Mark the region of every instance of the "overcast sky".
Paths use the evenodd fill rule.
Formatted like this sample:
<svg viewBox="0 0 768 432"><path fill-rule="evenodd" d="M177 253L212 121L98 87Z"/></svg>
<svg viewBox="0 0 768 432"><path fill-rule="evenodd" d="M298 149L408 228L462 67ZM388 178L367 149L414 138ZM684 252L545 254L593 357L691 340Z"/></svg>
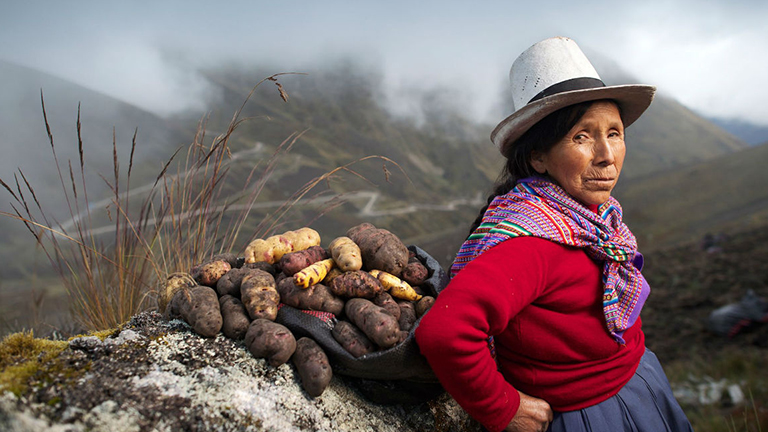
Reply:
<svg viewBox="0 0 768 432"><path fill-rule="evenodd" d="M3 1L0 7L0 58L54 74L161 114L187 108L202 108L211 90L195 72L195 66L234 61L273 66L275 72L309 69L346 57L352 57L381 72L394 100L414 86L441 86L458 88L469 115L496 122L500 87L514 58L528 46L547 37L559 35L574 38L583 48L604 54L641 82L652 84L695 110L711 116L738 118L768 126L768 2L764 1L526 1L268 1L215 2L171 1Z"/></svg>

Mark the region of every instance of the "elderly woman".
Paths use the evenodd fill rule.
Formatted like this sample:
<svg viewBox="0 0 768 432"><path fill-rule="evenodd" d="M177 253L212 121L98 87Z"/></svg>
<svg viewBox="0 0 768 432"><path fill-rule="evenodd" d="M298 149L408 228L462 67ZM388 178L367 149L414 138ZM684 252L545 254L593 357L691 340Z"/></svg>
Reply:
<svg viewBox="0 0 768 432"><path fill-rule="evenodd" d="M621 171L625 155L624 131L652 103L655 87L642 85L605 86L575 42L566 38L551 38L533 45L514 62L510 74L515 112L497 126L490 137L507 159L503 174L451 266L452 279L414 333L419 346L446 390L453 396L466 411L491 431L691 431L691 426L673 396L667 380L654 354L646 349L639 314L650 289L641 273L643 257L637 251L636 239L622 220L621 206L611 195Z"/></svg>

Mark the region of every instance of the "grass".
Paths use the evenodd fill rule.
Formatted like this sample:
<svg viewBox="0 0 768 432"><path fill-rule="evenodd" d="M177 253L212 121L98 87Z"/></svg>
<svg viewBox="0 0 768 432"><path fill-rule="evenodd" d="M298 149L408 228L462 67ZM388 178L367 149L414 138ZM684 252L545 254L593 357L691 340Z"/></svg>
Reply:
<svg viewBox="0 0 768 432"><path fill-rule="evenodd" d="M768 378L764 372L767 365L764 349L746 350L725 350L709 358L696 358L683 361L678 361L665 365L665 370L671 382L679 385L688 383L689 388L695 389L697 384L703 381L704 377L715 382L724 380L729 384L738 384L747 398L743 403L736 405L720 403L706 405L681 403L696 432L763 432L763 425L768 425Z"/></svg>
<svg viewBox="0 0 768 432"><path fill-rule="evenodd" d="M274 211L253 221L252 209L284 156L304 133L290 134L269 157L258 162L238 181L230 176L233 158L230 142L236 129L251 118L241 118L242 110L257 88L266 82L274 83L283 101L288 102L288 95L278 79L283 73L267 77L255 85L233 116L225 132L209 140L206 136L206 118L201 119L191 145L176 150L152 183L135 188L132 182L137 133L132 139L126 173L118 158L117 142L112 138L112 171L108 177L101 176L111 192L110 199L94 202L89 199L85 160L87 153L80 133L81 125L78 107L77 129L79 161L62 163L57 158L55 141L50 129L42 93L41 101L48 137L68 215L68 221L59 222L38 199L35 190L20 169L11 182L0 182L14 200L13 213L0 213L22 221L59 275L68 293L74 319L87 331L115 328L137 313L152 308L168 274L186 270L216 253L242 251L252 239L264 237L286 227L286 215L299 203L328 196L331 182L344 173L368 180L352 169L355 164L371 159L381 160L387 182L390 175L385 163L400 166L387 157L375 155L363 157L316 176L295 191ZM323 200L315 218L342 204L343 198ZM105 231L111 235L107 241L101 233ZM326 190L314 192L325 184ZM107 229L98 228L106 221Z"/></svg>
<svg viewBox="0 0 768 432"><path fill-rule="evenodd" d="M765 276L765 263L768 256L768 225L731 234L719 240L720 252L707 252L698 243L647 253L643 272L651 287L651 294L643 310L643 326L648 346L658 355L672 385L698 392L697 385L724 380L728 384L738 384L746 397L744 403L737 405L722 404L702 405L698 403L680 402L697 432L732 431L768 431L768 375L764 372L768 366L768 325L756 325L730 338L720 336L707 331L707 319L712 311L740 300L750 288L760 297L768 297L768 280Z"/></svg>

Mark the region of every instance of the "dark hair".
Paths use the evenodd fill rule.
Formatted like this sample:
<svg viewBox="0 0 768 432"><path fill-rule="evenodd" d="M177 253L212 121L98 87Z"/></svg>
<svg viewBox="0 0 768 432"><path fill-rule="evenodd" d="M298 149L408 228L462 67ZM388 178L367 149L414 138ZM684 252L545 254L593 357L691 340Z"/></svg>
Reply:
<svg viewBox="0 0 768 432"><path fill-rule="evenodd" d="M537 174L531 164L531 156L532 152L546 153L570 131L583 116L595 101L588 101L562 108L550 114L538 122L513 143L507 146L507 150L504 154L507 160L503 169L494 185L492 193L488 196L487 203L480 211L476 219L471 226L469 232L470 236L480 224L484 214L491 202L498 196L508 193L517 183L521 179Z"/></svg>

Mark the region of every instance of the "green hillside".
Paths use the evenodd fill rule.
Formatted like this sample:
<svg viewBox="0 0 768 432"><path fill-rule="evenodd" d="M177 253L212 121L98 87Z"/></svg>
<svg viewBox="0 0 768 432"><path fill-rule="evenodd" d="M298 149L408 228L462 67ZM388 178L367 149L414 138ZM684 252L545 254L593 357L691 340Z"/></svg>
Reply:
<svg viewBox="0 0 768 432"><path fill-rule="evenodd" d="M674 169L664 173L621 184L615 194L624 207L626 221L638 238L640 245L646 249L653 249L699 239L706 233L714 234L768 223L768 170L763 166L768 158L768 145L762 145L719 157L696 165Z"/></svg>
<svg viewBox="0 0 768 432"><path fill-rule="evenodd" d="M627 158L622 176L625 180L643 177L676 167L700 162L747 148L747 144L704 119L674 100L658 94L651 106L642 117L627 130Z"/></svg>
<svg viewBox="0 0 768 432"><path fill-rule="evenodd" d="M365 181L351 173L341 173L309 194L322 193L323 199L341 193L347 202L331 211L322 210L321 199L297 205L283 221L286 230L310 223L328 239L344 234L348 228L365 221L395 232L408 244L419 244L447 267L467 233L468 226L476 216L503 162L488 137L493 125L473 124L462 112L461 107L444 103L424 103L418 116L426 121L393 116L382 104L383 87L380 75L348 63L299 75L284 75L277 78L289 96L287 103L281 99L274 81L265 81L245 105L240 118L247 119L237 127L229 143L234 158L226 163L230 173L226 187L231 198L243 193L243 183L254 166L264 162L287 139L301 132L289 153L281 155L242 233L249 237L263 217L274 213L278 204L311 179L337 167L374 154L395 162L372 159L352 165L354 172L370 181ZM664 203L651 193L663 170L721 157L746 146L670 99L659 97L643 119L629 129L627 159L620 192L630 225L646 246L651 238L673 239L670 234L661 232L670 224L656 226L665 218L651 218L671 206L652 211L654 203ZM134 188L153 182L163 163L178 145L191 143L199 115L180 115L165 121L121 103L120 110L103 110L105 116L83 117L83 130L110 131L115 123L121 132L129 124L139 127L137 154L145 155L137 165L132 184ZM0 255L8 264L2 271L2 295L29 296L30 278L45 277L40 271L49 268L46 258L34 248L32 238L18 222L0 218L5 233ZM206 145L224 131L256 82L276 71L224 67L204 73L221 95L204 120ZM24 114L34 120L24 124L25 132L42 136L29 138L43 156L43 180L33 181L48 208L62 209L57 177L54 173L39 112ZM697 184L685 184L672 191L668 188L655 196L696 196L703 203L697 211L708 221L707 192ZM76 152L74 130L74 107L69 120L56 127L57 144ZM90 135L85 144L96 147L86 152L87 158L111 152L111 134L108 141ZM10 320L24 316L22 300L11 302L4 296L3 302L14 307L3 312ZM68 95L82 95L83 107L93 105L89 91L61 83ZM77 103L66 103L48 117L66 119L68 107ZM87 160L91 172L110 173L110 168ZM55 281L36 281L41 290L55 291ZM681 241L699 233L678 231L674 233ZM124 174L127 161L124 146L119 148ZM105 204L95 210L106 222ZM13 131L14 126L3 123L2 131ZM59 303L58 297L49 298L47 305ZM171 138L160 139L164 127ZM117 144L130 145L122 136ZM26 102L34 111L35 102ZM125 117L120 112L134 112ZM731 182L731 176L720 181Z"/></svg>
<svg viewBox="0 0 768 432"><path fill-rule="evenodd" d="M492 125L473 125L454 107L441 107L440 115L433 115L426 125L416 126L414 121L393 118L378 102L381 87L376 75L357 69L351 63L332 70L313 71L307 76L285 76L280 79L291 96L288 103L273 104L275 88L270 85L263 86L245 109L245 115L255 117L269 116L270 120L258 120L248 127L243 145L251 139L275 144L292 131L309 129L293 150L294 156L301 155L298 170L293 173L291 185L298 185L318 172L366 155L380 154L397 161L406 172L411 182L395 177L391 184L379 182L377 188L383 195L378 204L384 208L397 209L416 203L439 205L459 198L472 200L475 204L458 206L451 212L422 210L401 215L365 216L365 220L392 230L414 243L421 244L447 265L465 236L468 225L474 218L479 207L478 198L484 200L503 162L487 137ZM646 114L628 130L628 155L620 184L641 182L669 169L694 164L744 149L747 145L721 130L670 98L659 95ZM221 87L226 95L214 113L228 113L236 109L241 98L253 85L252 77L267 74L230 69L207 72L209 79ZM333 224L333 218L354 221L349 213L361 210L358 202L342 209L346 214L331 213L317 223L335 235L344 224ZM226 116L213 117L209 123L214 129L230 119ZM371 166L373 176L380 166ZM285 183L275 182L276 189Z"/></svg>
<svg viewBox="0 0 768 432"><path fill-rule="evenodd" d="M124 102L57 77L29 68L0 60L0 81L4 83L0 88L0 151L5 156L0 159L0 178L15 189L16 178L23 188L23 180L17 172L20 168L35 191L36 197L47 210L48 216L60 221L67 221L69 214L46 130L41 102L41 90L44 96L47 117L65 182L69 183L68 161L72 161L73 169L78 172L79 160L77 126L78 104L80 108L81 134L89 195L93 203L109 195L109 188L99 174L109 178L113 170L113 138L116 145L119 159L123 162L123 174L127 171L132 139L135 133L138 145L134 157L133 178L153 179L162 168L164 162L179 144L188 142L194 133L194 122L181 126ZM0 261L7 263L0 270L0 277L8 286L9 280L47 271L46 257L34 248L34 240L21 223L6 217L0 217ZM12 196L0 187L0 211L11 212ZM44 264L41 268L31 265L37 262Z"/></svg>

